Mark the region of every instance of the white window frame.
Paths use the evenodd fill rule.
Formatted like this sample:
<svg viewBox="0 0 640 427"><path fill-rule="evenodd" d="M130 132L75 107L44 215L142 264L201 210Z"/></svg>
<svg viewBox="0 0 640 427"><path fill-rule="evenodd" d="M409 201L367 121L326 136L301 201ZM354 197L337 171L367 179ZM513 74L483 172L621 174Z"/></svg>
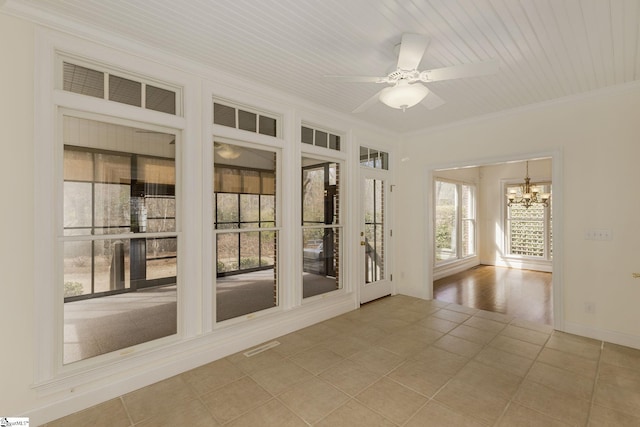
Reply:
<svg viewBox="0 0 640 427"><path fill-rule="evenodd" d="M198 85L193 78L173 69L93 43L47 30L38 30L36 35L35 94L35 195L34 234L36 241L34 253L36 269L34 273L36 329L34 387L46 394L68 390L91 381L100 381L120 370L141 368L148 364L150 359L137 357L142 354L159 358L179 348L179 343L197 334L199 328L195 307L198 302L198 277L194 253L198 253L188 241L197 241L198 233L189 222L182 223L179 212L193 210L193 199L180 190L195 184L196 175L180 167L185 162L198 161L198 154L193 152L194 136L187 134L186 129L199 126L194 114L182 117L65 91L60 88L58 79L62 77L60 55L87 59L88 62L106 64L107 68L129 70L134 75L147 75L150 69L156 74L148 81L167 81L169 87L182 87L183 102L193 103ZM62 324L63 320L62 293L62 269L60 259L62 255L62 172L63 136L61 122L64 112L70 112L72 116L87 115L98 120L175 133L177 147L181 147L176 153L176 192L178 220L176 227L179 248L178 267L178 301L178 331L176 335L65 365L62 364Z"/></svg>
<svg viewBox="0 0 640 427"><path fill-rule="evenodd" d="M201 268L203 285L201 301L202 319L202 332L205 334L219 330L229 329L257 318L269 316L276 312L281 312L296 306L288 289L282 285L290 280L290 261L293 251L289 242L289 230L281 225L292 223L291 208L293 201L286 195L294 192L291 172L282 166L291 164L293 157L291 151L292 147L285 139L285 135L291 134L291 130L285 125L292 122L292 115L286 107L271 99L264 99L227 85L204 80L202 86L201 128L202 152L200 163L202 170L201 198L203 202L201 230L199 234L203 242ZM213 225L215 218L213 198L214 160L214 141L251 146L255 148L277 152L276 205L276 228L281 229L278 233L278 306L268 309L223 321L217 323L216 302L216 270L214 261L217 251L215 244L216 232ZM236 117L239 109L275 119L277 123L275 137L214 123L214 102L236 109Z"/></svg>
<svg viewBox="0 0 640 427"><path fill-rule="evenodd" d="M297 171L298 177L298 185L300 190L297 194L302 194L301 182L302 164L302 158L306 157L325 162L330 162L335 163L339 166L340 172L340 182L339 203L340 209L337 223L314 226L306 226L302 225L302 200L297 198L298 204L299 226L298 245L299 249L296 259L298 262L298 275L300 282L299 288L297 293L298 297L298 301L304 304L326 297L328 295L345 293L345 276L348 272L345 263L345 246L347 238L346 229L344 225L347 206L344 205L346 198L344 193L348 190L345 184L349 181L346 179L347 171L347 163L340 151L305 144L300 141L301 150L300 155L300 166ZM315 228L334 228L339 229L340 237L340 247L338 257L338 262L340 267L339 282L340 284L338 289L325 293L305 298L304 299L302 289L303 283L302 279L303 271L303 230ZM327 152L336 153L336 156L327 155ZM323 154L317 154L320 150Z"/></svg>
<svg viewBox="0 0 640 427"><path fill-rule="evenodd" d="M477 206L478 202L477 197L477 185L467 182L434 177L433 180L433 219L434 239L433 248L434 254L433 258L434 266L438 267L463 261L477 256L478 247L477 246ZM454 185L456 185L456 254L455 258L437 261L437 252L435 234L437 201L436 196L437 193L436 188L438 182L442 182ZM473 225L473 253L465 256L462 255L463 240L462 225L464 221L470 221ZM472 194L473 201L472 206L473 218L462 218L462 189L463 185L469 187Z"/></svg>
<svg viewBox="0 0 640 427"><path fill-rule="evenodd" d="M544 238L544 254L542 257L517 254L511 254L511 240L509 222L510 221L509 212L508 199L504 197L502 213L502 222L504 231L503 235L504 255L504 259L529 260L535 262L540 262L551 263L553 257L550 248L552 240L550 233L551 229L552 216L551 205L545 207L543 220ZM522 181L508 180L502 183L502 195L508 194L508 187L522 185ZM537 186L547 185L552 187L552 183L550 179L535 180Z"/></svg>
<svg viewBox="0 0 640 427"><path fill-rule="evenodd" d="M280 243L283 237L282 216L282 195L281 191L282 173L282 149L276 145L249 141L254 134L242 130L226 127L232 131L241 133L237 135L244 138L240 139L211 136L209 145L214 146L214 140L225 143L242 147L257 149L276 153L276 168L275 227L239 229L240 232L273 231L277 232L276 259L275 267L277 272L276 282L278 295L278 304L274 307L225 320L218 322L216 308L216 290L217 280L215 267L211 267L211 274L213 286L212 294L211 323L213 329L233 325L283 310L282 286L282 277L281 258ZM214 261L217 261L217 250L216 243L218 234L239 233L235 230L215 229L215 213L213 209L214 202L213 197L213 179L211 179L211 190L207 200L211 206L211 215L212 221L208 222L211 235L212 240L210 243ZM271 137L256 133L258 141L264 138L271 138L279 145L279 138ZM211 173L213 178L214 164L213 148L211 148ZM219 125L212 125L216 128L225 126ZM213 109L213 102L210 107Z"/></svg>
<svg viewBox="0 0 640 427"><path fill-rule="evenodd" d="M164 113L176 116L183 117L184 104L183 99L183 92L181 86L172 85L162 81L153 79L141 74L123 71L88 58L71 54L67 52L57 52L56 56L55 77L55 88L59 90L63 90L63 63L65 62L100 72L104 74L104 93L102 99L109 100L109 76L111 75L136 82L141 84L141 106L135 108L147 109L145 94L147 85L167 90L175 93L176 102L174 114Z"/></svg>

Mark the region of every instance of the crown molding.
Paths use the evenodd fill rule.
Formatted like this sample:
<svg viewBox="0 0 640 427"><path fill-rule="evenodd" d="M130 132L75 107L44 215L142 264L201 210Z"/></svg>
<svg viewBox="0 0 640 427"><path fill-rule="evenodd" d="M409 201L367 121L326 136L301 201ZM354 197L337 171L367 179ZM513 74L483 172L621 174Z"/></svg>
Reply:
<svg viewBox="0 0 640 427"><path fill-rule="evenodd" d="M573 103L591 99L602 98L627 94L631 91L640 90L640 81L633 81L588 91L570 95L504 110L473 117L416 131L407 132L402 134L402 137L406 139L418 136L430 135L436 133L452 129L485 122L496 119L510 117L533 111L539 111L553 106Z"/></svg>

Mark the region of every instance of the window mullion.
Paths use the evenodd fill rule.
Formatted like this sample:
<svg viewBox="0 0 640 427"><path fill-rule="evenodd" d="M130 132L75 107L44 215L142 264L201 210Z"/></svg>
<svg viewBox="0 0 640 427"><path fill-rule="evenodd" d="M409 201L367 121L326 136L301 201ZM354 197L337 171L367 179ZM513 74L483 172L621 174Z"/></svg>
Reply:
<svg viewBox="0 0 640 427"><path fill-rule="evenodd" d="M544 252L545 258L546 260L550 260L550 250L549 252L550 245L549 230L550 232L549 221L549 213L550 207L546 207L548 208L545 208L544 217Z"/></svg>
<svg viewBox="0 0 640 427"><path fill-rule="evenodd" d="M462 228L462 197L461 184L456 184L456 231L456 259L461 260L462 234L461 232Z"/></svg>
<svg viewBox="0 0 640 427"><path fill-rule="evenodd" d="M238 219L237 217L238 230L240 230L242 225L242 220L241 222L242 214L241 199L241 195L237 193L237 203ZM242 247L241 231L238 231L238 267L240 270L241 262ZM243 187L243 177L241 174L241 190Z"/></svg>
<svg viewBox="0 0 640 427"><path fill-rule="evenodd" d="M92 171L93 179L91 183L91 236L95 235L95 228L96 226L95 221L96 211L95 188L97 165L96 154L95 152L91 154L92 162ZM91 294L95 294L95 244L92 240L91 245Z"/></svg>

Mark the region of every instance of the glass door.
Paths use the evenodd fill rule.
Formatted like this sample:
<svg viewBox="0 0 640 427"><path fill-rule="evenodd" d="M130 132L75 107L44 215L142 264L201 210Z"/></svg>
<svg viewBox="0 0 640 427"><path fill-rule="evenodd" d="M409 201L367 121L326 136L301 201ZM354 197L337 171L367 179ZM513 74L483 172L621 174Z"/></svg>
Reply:
<svg viewBox="0 0 640 427"><path fill-rule="evenodd" d="M386 205L388 201L387 187L383 172L362 170L361 228L360 235L360 244L362 264L361 293L361 304L391 294L392 289L389 275L386 270L387 263L386 256L386 246L389 233L387 224Z"/></svg>

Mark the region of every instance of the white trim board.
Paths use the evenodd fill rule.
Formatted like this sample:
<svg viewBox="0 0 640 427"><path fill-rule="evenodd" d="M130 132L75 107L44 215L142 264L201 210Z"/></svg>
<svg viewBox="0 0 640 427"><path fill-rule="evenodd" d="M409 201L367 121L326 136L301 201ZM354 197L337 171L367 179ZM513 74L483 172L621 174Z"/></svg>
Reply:
<svg viewBox="0 0 640 427"><path fill-rule="evenodd" d="M478 256L474 256L467 259L460 260L455 262L448 263L443 265L437 266L433 269L433 280L437 280L469 269L474 267L480 265L479 261Z"/></svg>
<svg viewBox="0 0 640 427"><path fill-rule="evenodd" d="M640 349L640 338L636 335L631 335L618 332L600 329L582 324L565 321L564 324L564 332L594 339L633 348Z"/></svg>

